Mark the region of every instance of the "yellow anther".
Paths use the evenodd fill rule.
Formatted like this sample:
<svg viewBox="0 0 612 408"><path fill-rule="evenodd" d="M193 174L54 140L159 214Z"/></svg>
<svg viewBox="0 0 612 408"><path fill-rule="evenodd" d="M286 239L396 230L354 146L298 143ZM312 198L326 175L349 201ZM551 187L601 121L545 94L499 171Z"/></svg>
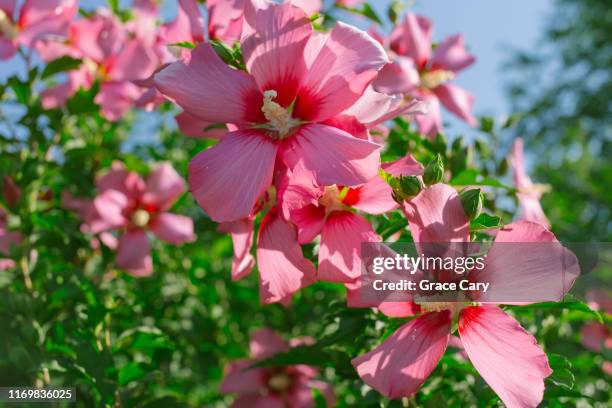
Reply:
<svg viewBox="0 0 612 408"><path fill-rule="evenodd" d="M17 37L18 33L17 27L11 20L4 10L0 10L0 35L4 37L9 40L13 40Z"/></svg>
<svg viewBox="0 0 612 408"><path fill-rule="evenodd" d="M453 79L455 76L454 72L446 70L435 70L422 73L420 78L422 86L429 89L433 89Z"/></svg>
<svg viewBox="0 0 612 408"><path fill-rule="evenodd" d="M291 128L296 125L296 121L291 118L291 113L286 109L276 102L273 101L278 95L275 90L268 90L264 92L264 95L263 105L261 109L271 128L279 133L280 138L282 138L288 134Z"/></svg>
<svg viewBox="0 0 612 408"><path fill-rule="evenodd" d="M138 209L132 214L131 219L132 223L136 226L142 228L148 225L150 219L150 215L147 211L142 209Z"/></svg>

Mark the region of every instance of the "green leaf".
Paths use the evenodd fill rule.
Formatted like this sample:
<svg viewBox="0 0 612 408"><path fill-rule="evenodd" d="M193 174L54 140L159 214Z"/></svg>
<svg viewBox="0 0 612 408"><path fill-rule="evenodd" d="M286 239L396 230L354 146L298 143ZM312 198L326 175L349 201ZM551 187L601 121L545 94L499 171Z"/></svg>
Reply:
<svg viewBox="0 0 612 408"><path fill-rule="evenodd" d="M174 44L169 44L169 46L174 46L188 49L192 49L196 48L196 45L194 43L187 41L182 41L184 42L172 43Z"/></svg>
<svg viewBox="0 0 612 408"><path fill-rule="evenodd" d="M364 3L361 10L360 9L360 14L379 24L383 24L381 20L378 16L377 14L369 3Z"/></svg>
<svg viewBox="0 0 612 408"><path fill-rule="evenodd" d="M451 179L450 184L457 186L466 186L471 185L488 186L502 188L509 190L513 190L515 189L502 183L497 180L483 177L484 176L479 175L477 169L467 169L462 171Z"/></svg>
<svg viewBox="0 0 612 408"><path fill-rule="evenodd" d="M41 78L45 79L53 75L58 73L77 69L81 64L83 60L73 58L68 56L63 56L48 63L41 74Z"/></svg>
<svg viewBox="0 0 612 408"><path fill-rule="evenodd" d="M130 362L119 370L118 379L119 385L125 385L129 383L140 379L147 375L148 371L142 363Z"/></svg>
<svg viewBox="0 0 612 408"><path fill-rule="evenodd" d="M580 301L572 300L566 300L558 302L546 302L536 303L528 305L518 306L509 306L518 311L534 309L539 310L567 310L583 312L591 315L595 317L601 323L603 323L603 319L601 315L596 311L590 309L588 305Z"/></svg>
<svg viewBox="0 0 612 408"><path fill-rule="evenodd" d="M497 216L493 216L485 213L481 213L480 215L470 222L470 229L473 231L484 230L494 228L500 228L504 226L501 222L501 218Z"/></svg>

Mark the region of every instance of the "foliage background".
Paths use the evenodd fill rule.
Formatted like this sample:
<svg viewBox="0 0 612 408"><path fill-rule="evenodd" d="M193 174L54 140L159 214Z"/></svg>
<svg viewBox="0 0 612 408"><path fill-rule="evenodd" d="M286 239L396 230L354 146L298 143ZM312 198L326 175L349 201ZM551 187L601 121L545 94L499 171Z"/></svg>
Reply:
<svg viewBox="0 0 612 408"><path fill-rule="evenodd" d="M249 331L270 326L287 338L308 335L318 339L317 345L283 356L270 364L306 362L323 366L322 377L334 385L340 406L497 406L499 400L468 362L449 351L415 399L390 402L364 387L350 365L350 358L372 347L401 324L368 310L349 310L343 306L344 288L321 282L300 292L289 309L279 305L260 307L257 296L257 272L238 282L230 282L231 239L220 233L187 193L173 206L173 211L193 217L198 241L176 248L154 240L154 276L144 279L133 278L114 267L114 254L105 248L91 249L89 238L79 231L80 219L61 206L61 194L65 189L82 198L95 195L94 179L116 159L124 161L129 169L146 175L152 162L168 161L185 176L189 159L212 142L185 138L174 129L169 106L152 123L159 144L136 144L129 136L142 125L142 114L134 112L116 125L103 120L92 100L96 90L78 92L64 110L43 111L37 93L44 81L42 67L33 67L27 76L13 76L0 86L3 112L11 112L0 129L0 175L10 175L23 191L19 204L11 209L8 225L21 231L26 240L14 255L19 267L0 273L0 386L32 384L78 387L78 406L227 406L232 400L217 391L225 363L246 356ZM610 44L612 30L607 1L558 0L539 47L509 57L508 90L515 114L500 122L486 116L464 141L454 133L433 143L424 142L404 120L396 120L384 158L393 160L409 151L425 163L436 152L444 155L454 177L469 168L486 178L507 177L505 156L512 137L523 135L535 159L535 180L552 184L552 192L542 202L559 239L580 242L609 240L611 227L610 158ZM579 329L584 322L599 318L578 301L540 307L510 308L524 326L534 333L547 352L555 373L547 382L544 406L607 406L610 402L609 378L600 367L609 356L590 354L580 343ZM511 193L498 188L488 191L487 208L509 222L515 206ZM399 213L374 224L384 237L397 230L410 239ZM543 75L554 77L555 81L538 81ZM603 284L609 283L609 271L604 276Z"/></svg>

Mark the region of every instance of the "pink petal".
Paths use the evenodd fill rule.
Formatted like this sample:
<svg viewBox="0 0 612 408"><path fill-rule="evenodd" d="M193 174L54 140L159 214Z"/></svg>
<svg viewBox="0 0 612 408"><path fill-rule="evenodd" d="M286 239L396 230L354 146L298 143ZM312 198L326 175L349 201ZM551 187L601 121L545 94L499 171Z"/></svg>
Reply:
<svg viewBox="0 0 612 408"><path fill-rule="evenodd" d="M436 184L425 189L417 196L404 204L404 210L409 223L411 233L415 242L429 243L464 242L469 242L469 222L464 212L458 193L451 187L444 184Z"/></svg>
<svg viewBox="0 0 612 408"><path fill-rule="evenodd" d="M302 82L302 87L295 108L296 116L304 120L321 121L332 117L351 107L359 99L376 76L378 71L389 61L385 51L380 44L371 38L367 33L342 23L337 23L328 36L327 40L314 60Z"/></svg>
<svg viewBox="0 0 612 408"><path fill-rule="evenodd" d="M597 353L601 353L603 349L612 349L612 332L603 324L595 322L589 323L582 326L581 331L581 341L585 348Z"/></svg>
<svg viewBox="0 0 612 408"><path fill-rule="evenodd" d="M67 36L70 23L78 9L77 0L26 0L20 10L20 14L18 24L21 29L18 39L21 44L29 47L33 46L36 41L49 36Z"/></svg>
<svg viewBox="0 0 612 408"><path fill-rule="evenodd" d="M478 300L483 302L510 303L553 301L559 301L569 290L580 273L580 268L575 255L556 240L555 235L540 224L524 221L520 221L508 225L497 233L495 240L488 252L485 261L485 267L481 270L473 270L470 274L470 280L477 282L490 282L490 286L487 292L479 294Z"/></svg>
<svg viewBox="0 0 612 408"><path fill-rule="evenodd" d="M13 268L17 265L16 264L13 260L9 259L0 259L0 271Z"/></svg>
<svg viewBox="0 0 612 408"><path fill-rule="evenodd" d="M518 219L538 223L542 225L547 228L550 228L550 223L544 212L539 199L539 194L534 195L532 194L524 194L518 193L517 196L519 200L520 207Z"/></svg>
<svg viewBox="0 0 612 408"><path fill-rule="evenodd" d="M91 18L76 20L71 27L71 39L75 46L79 51L99 64L106 63L108 58L117 53L125 43L128 34L123 24L111 14L99 12Z"/></svg>
<svg viewBox="0 0 612 408"><path fill-rule="evenodd" d="M317 280L314 267L310 261L304 258L299 244L297 240L297 233L294 226L284 221L276 210L271 210L262 222L259 233L257 245L257 260L260 276L260 298L263 303L271 303L278 302Z"/></svg>
<svg viewBox="0 0 612 408"><path fill-rule="evenodd" d="M413 316L421 312L421 309L419 305L413 302L405 301L407 302L384 302L380 304L377 308L384 314L389 317L396 318L403 318Z"/></svg>
<svg viewBox="0 0 612 408"><path fill-rule="evenodd" d="M309 205L318 206L318 201L324 192L324 188L316 184L312 177L311 173L298 165L293 171L287 170L281 174L277 183L278 195L277 193L278 204L282 211L283 217L287 220L291 218L292 211L298 210Z"/></svg>
<svg viewBox="0 0 612 408"><path fill-rule="evenodd" d="M244 72L228 67L217 55L209 43L202 43L192 51L190 60L174 62L156 74L154 78L156 86L161 93L173 100L184 109L200 119L213 123L246 123L257 122L262 115L260 109L262 97L256 86L254 79Z"/></svg>
<svg viewBox="0 0 612 408"><path fill-rule="evenodd" d="M96 181L96 186L99 191L114 190L118 191L122 193L132 200L139 200L145 189L145 182L137 173L129 172L121 162L116 161L112 163L111 170L109 171L102 177Z"/></svg>
<svg viewBox="0 0 612 408"><path fill-rule="evenodd" d="M457 34L446 38L445 40L436 47L432 60L432 70L439 69L449 70L455 72L462 70L471 65L475 62L475 57L466 52L464 45L464 39L462 34Z"/></svg>
<svg viewBox="0 0 612 408"><path fill-rule="evenodd" d="M353 365L364 382L387 397L393 399L403 397L408 397L414 394L435 368L446 349L449 340L451 323L450 311L426 314L411 321L402 326L379 346L373 350L352 360Z"/></svg>
<svg viewBox="0 0 612 408"><path fill-rule="evenodd" d="M282 338L272 330L264 328L251 333L249 346L250 354L254 359L259 360L268 358L274 355L288 350L288 346Z"/></svg>
<svg viewBox="0 0 612 408"><path fill-rule="evenodd" d="M231 362L226 368L224 377L219 387L219 391L222 393L241 393L256 394L265 389L266 385L265 370L262 368L248 368L257 362L253 360L242 359Z"/></svg>
<svg viewBox="0 0 612 408"><path fill-rule="evenodd" d="M300 244L305 244L311 242L315 237L321 233L325 224L325 208L321 206L317 206L310 204L298 209L296 209L291 211L290 220L296 225L298 232L298 240Z"/></svg>
<svg viewBox="0 0 612 408"><path fill-rule="evenodd" d="M120 82L103 82L100 87L100 90L93 101L97 104L100 105L102 116L111 121L117 121L123 117L132 107L136 101L141 95L143 91L137 86L130 82L122 81Z"/></svg>
<svg viewBox="0 0 612 408"><path fill-rule="evenodd" d="M350 107L342 113L344 115L353 116L361 123L368 127L373 123L377 123L381 117L385 117L390 112L394 111L402 102L402 97L399 95L388 95L384 93L376 92L372 86L368 86L365 90L362 96Z"/></svg>
<svg viewBox="0 0 612 408"><path fill-rule="evenodd" d="M107 76L110 81L132 81L146 78L154 73L160 62L152 48L139 39L136 38L129 41L118 54L116 54L108 64L107 71Z"/></svg>
<svg viewBox="0 0 612 408"><path fill-rule="evenodd" d="M4 12L10 19L14 14L14 12L17 6L17 0L0 0L0 10L4 11Z"/></svg>
<svg viewBox="0 0 612 408"><path fill-rule="evenodd" d="M232 44L239 39L242 31L244 6L245 0L208 0L206 3L209 18L208 27L210 38L221 40L229 44Z"/></svg>
<svg viewBox="0 0 612 408"><path fill-rule="evenodd" d="M192 193L200 205L212 219L218 222L238 220L249 216L257 200L261 195L271 184L277 149L277 144L267 137L260 134L255 131L238 131L229 133L216 145L198 154L191 162L189 166L189 185Z"/></svg>
<svg viewBox="0 0 612 408"><path fill-rule="evenodd" d="M365 242L380 242L380 238L367 220L357 214L345 211L335 211L328 216L321 235L321 242L319 252L319 258L318 279L323 281L338 282L351 282L360 276L362 263L361 254L361 245Z"/></svg>
<svg viewBox="0 0 612 408"><path fill-rule="evenodd" d="M421 16L417 16L412 13L408 13L405 17L403 23L392 33L391 40L391 46L394 51L400 55L412 58L419 69L423 69L430 57L431 53L431 40L432 22Z"/></svg>
<svg viewBox="0 0 612 408"><path fill-rule="evenodd" d="M473 96L464 90L452 84L446 83L435 88L433 91L447 109L472 126L475 126L477 122L471 113L474 100Z"/></svg>
<svg viewBox="0 0 612 408"><path fill-rule="evenodd" d="M160 213L150 222L149 227L154 234L161 240L176 245L194 241L196 237L193 230L194 228L192 219L185 216L168 213Z"/></svg>
<svg viewBox="0 0 612 408"><path fill-rule="evenodd" d="M290 2L296 6L300 7L306 14L310 16L315 14L321 11L323 4L323 0L290 0Z"/></svg>
<svg viewBox="0 0 612 408"><path fill-rule="evenodd" d="M377 176L380 162L380 146L370 142L355 138L340 129L318 124L310 124L301 127L298 134L291 138L287 139L285 148L282 154L283 159L289 168L294 169L297 165L313 173L313 177L319 185L330 185L337 184L347 186L352 186L364 183Z"/></svg>
<svg viewBox="0 0 612 408"><path fill-rule="evenodd" d="M495 306L471 306L466 308L461 312L459 322L459 333L464 349L472 363L484 379L497 394L507 407L536 407L542 400L544 389L544 379L552 373L545 354L537 344L536 339L522 328L517 321Z"/></svg>
<svg viewBox="0 0 612 408"><path fill-rule="evenodd" d="M256 262L251 254L251 249L253 241L253 220L248 218L246 219L219 224L219 231L231 234L233 245L233 251L234 255L232 263L232 280L236 281L248 275Z"/></svg>
<svg viewBox="0 0 612 408"><path fill-rule="evenodd" d="M119 241L117 256L117 265L121 268L125 269L132 275L138 277L143 277L151 275L152 271L151 248L146 233L141 229L135 229L126 232L122 235Z"/></svg>
<svg viewBox="0 0 612 408"><path fill-rule="evenodd" d="M341 114L333 117L322 122L322 124L342 130L351 135L357 138L364 140L369 141L370 139L367 127L360 123L358 119L352 116Z"/></svg>
<svg viewBox="0 0 612 408"><path fill-rule="evenodd" d="M243 394L234 400L230 408L286 408L286 405L284 401L281 397L274 395Z"/></svg>
<svg viewBox="0 0 612 408"><path fill-rule="evenodd" d="M85 221L90 225L92 233L97 233L110 229L125 226L128 220L125 217L124 213L128 207L129 201L127 196L121 192L116 190L106 190L99 194L93 201L93 211L91 215L91 219Z"/></svg>
<svg viewBox="0 0 612 408"><path fill-rule="evenodd" d="M8 39L0 37L0 61L3 60L7 60L13 57L17 51L17 45L12 41Z"/></svg>
<svg viewBox="0 0 612 408"><path fill-rule="evenodd" d="M415 115L414 119L417 124L420 133L426 136L430 139L435 139L438 133L443 133L443 127L440 109L440 102L436 96L427 92L426 94L419 95L428 106L427 113L420 115Z"/></svg>
<svg viewBox="0 0 612 408"><path fill-rule="evenodd" d="M160 34L166 44L174 44L186 41L193 42L200 42L204 41L204 20L199 8L196 0L178 0L178 9L176 18L172 21L160 27Z"/></svg>
<svg viewBox="0 0 612 408"><path fill-rule="evenodd" d="M261 90L276 90L278 94L277 102L284 106L288 106L294 99L301 80L304 76L306 67L304 57L304 49L312 32L310 21L304 11L290 3L278 4L271 2L259 2L255 5L251 0L245 3L244 28L241 48L247 68L255 78Z"/></svg>
<svg viewBox="0 0 612 408"><path fill-rule="evenodd" d="M513 179L515 187L519 190L530 191L533 187L532 182L526 171L524 156L524 142L522 138L516 138L513 143L511 156L509 158L510 163L513 174Z"/></svg>
<svg viewBox="0 0 612 408"><path fill-rule="evenodd" d="M375 177L362 186L356 188L357 196L357 201L351 204L352 207L370 214L381 214L395 209L399 206L392 197L392 190L388 183L380 177ZM403 158L391 163L383 163L382 168L389 173L395 176L404 175L404 176L413 175L420 175L423 170L421 165L412 156L408 155Z"/></svg>
<svg viewBox="0 0 612 408"><path fill-rule="evenodd" d="M197 138L204 138L219 139L228 132L227 126L223 125L218 126L212 123L200 119L185 111L176 116L175 119L180 131L187 136Z"/></svg>
<svg viewBox="0 0 612 408"><path fill-rule="evenodd" d="M379 73L373 84L374 87L377 91L389 94L406 93L413 91L419 83L420 79L418 71L414 64L413 60L407 57L397 56L389 63L384 66Z"/></svg>
<svg viewBox="0 0 612 408"><path fill-rule="evenodd" d="M184 180L169 163L161 163L151 172L146 181L146 187L143 198L144 203L148 205L154 206L156 210L168 210L172 205L186 190L186 186Z"/></svg>

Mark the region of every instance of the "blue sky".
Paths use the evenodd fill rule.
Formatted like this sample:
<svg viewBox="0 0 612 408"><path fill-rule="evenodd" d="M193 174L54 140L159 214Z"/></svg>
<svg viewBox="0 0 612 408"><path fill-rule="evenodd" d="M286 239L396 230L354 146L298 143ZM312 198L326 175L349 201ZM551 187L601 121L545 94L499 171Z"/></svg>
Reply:
<svg viewBox="0 0 612 408"><path fill-rule="evenodd" d="M503 86L505 77L501 71L501 65L511 49L516 48L526 49L536 46L538 37L543 30L546 18L552 7L552 0L515 0L511 1L491 0L422 0L410 2L412 10L429 18L434 22L434 40L439 41L448 35L460 32L464 34L467 46L477 58L477 63L459 75L456 82L475 95L474 113L500 116L508 113L508 104L504 97ZM21 68L21 64L14 60L9 62L0 62L0 81ZM385 15L389 0L369 0L381 14ZM165 0L164 15L169 17L175 13L174 0ZM102 0L83 0L81 3L88 8L106 3ZM451 125L460 132L466 129L459 121L451 120ZM364 22L354 21L358 25L364 28L369 24ZM450 119L451 114L445 114L444 119Z"/></svg>

